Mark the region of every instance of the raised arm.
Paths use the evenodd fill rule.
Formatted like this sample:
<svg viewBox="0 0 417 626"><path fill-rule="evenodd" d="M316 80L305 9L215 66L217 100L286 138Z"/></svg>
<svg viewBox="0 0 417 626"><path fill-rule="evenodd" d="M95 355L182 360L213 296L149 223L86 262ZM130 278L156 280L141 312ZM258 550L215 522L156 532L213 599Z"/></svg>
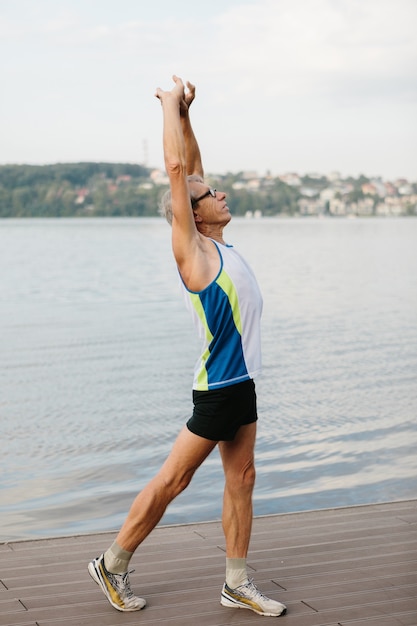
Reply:
<svg viewBox="0 0 417 626"><path fill-rule="evenodd" d="M190 90L186 96L183 83L177 76L173 76L175 86L170 92L157 88L156 95L161 101L163 113L163 140L165 167L169 178L170 184L172 211L172 248L182 278L187 286L194 291L199 291L209 284L217 274L219 270L219 255L210 238L200 233L197 227L194 212L192 208L189 184L199 187L205 187L202 182L189 182L187 167L189 161L192 165L193 173L202 176L202 170L200 154L189 120L188 109L194 97L194 90ZM188 147L190 157L185 156ZM184 118L183 113L188 113Z"/></svg>
<svg viewBox="0 0 417 626"><path fill-rule="evenodd" d="M172 204L172 238L173 250L177 263L181 267L185 261L192 257L198 237L198 232L196 227L192 209L187 174L186 144L191 141L193 154L195 155L195 145L190 136L191 126L189 122L188 107L185 100L184 86L180 78L174 76L175 87L170 91L164 91L158 88L155 95L161 100L163 115L163 143L165 167L169 178L170 184ZM183 122L180 110L184 112L186 106L188 112ZM184 136L183 123L187 129L187 141Z"/></svg>
<svg viewBox="0 0 417 626"><path fill-rule="evenodd" d="M189 113L189 109L195 97L195 86L188 81L187 82L188 91L185 92L180 108L180 114L183 133L185 143L186 159L186 167L188 175L197 175L203 178L204 174L200 151L191 123Z"/></svg>

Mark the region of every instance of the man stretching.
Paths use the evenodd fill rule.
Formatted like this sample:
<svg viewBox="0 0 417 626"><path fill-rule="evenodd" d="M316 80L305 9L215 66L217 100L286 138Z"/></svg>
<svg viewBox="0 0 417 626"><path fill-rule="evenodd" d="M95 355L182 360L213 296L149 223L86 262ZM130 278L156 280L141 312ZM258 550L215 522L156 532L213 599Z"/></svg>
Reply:
<svg viewBox="0 0 417 626"><path fill-rule="evenodd" d="M226 543L226 574L220 600L223 606L250 609L261 615L276 616L286 613L286 606L263 595L248 577L246 565L253 516L252 499L255 478L254 457L257 414L254 378L261 370L260 333L262 298L253 272L234 247L226 244L223 238L223 230L231 219L225 193L209 188L204 182L200 151L190 122L189 108L195 96L195 87L187 82L187 92L181 79L173 76L174 86L170 92L157 88L156 95L162 104L164 160L171 187L162 200L163 211L172 228L172 246L187 303L195 325L204 341L202 353L195 370L193 388L193 414L178 436L168 457L158 473L137 496L115 541L103 554L88 564L89 573L102 590L113 607L121 611L136 611L145 607L145 600L134 595L130 587L128 568L133 553L161 519L169 503L187 487L197 469L218 444L225 478L222 522Z"/></svg>

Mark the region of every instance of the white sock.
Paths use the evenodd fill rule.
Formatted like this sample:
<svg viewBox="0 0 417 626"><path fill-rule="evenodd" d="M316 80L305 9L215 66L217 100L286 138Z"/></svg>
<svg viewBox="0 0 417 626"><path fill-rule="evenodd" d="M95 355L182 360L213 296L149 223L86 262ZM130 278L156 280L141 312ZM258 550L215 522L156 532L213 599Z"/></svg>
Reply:
<svg viewBox="0 0 417 626"><path fill-rule="evenodd" d="M115 540L110 548L104 553L104 563L107 570L112 573L117 574L122 574L128 571L129 563L133 553L122 549Z"/></svg>
<svg viewBox="0 0 417 626"><path fill-rule="evenodd" d="M232 590L248 582L248 579L246 565L246 558L226 558L226 583Z"/></svg>

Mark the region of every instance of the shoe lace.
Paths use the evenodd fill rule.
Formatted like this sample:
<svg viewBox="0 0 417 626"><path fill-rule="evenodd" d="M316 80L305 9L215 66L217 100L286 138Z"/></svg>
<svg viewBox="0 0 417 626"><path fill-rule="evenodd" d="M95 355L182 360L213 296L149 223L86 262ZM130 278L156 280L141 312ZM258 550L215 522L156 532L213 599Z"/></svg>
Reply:
<svg viewBox="0 0 417 626"><path fill-rule="evenodd" d="M114 575L114 581L116 585L119 592L123 594L123 596L130 599L130 598L135 597L131 589L130 583L129 574L134 572L136 570L132 569L121 575Z"/></svg>
<svg viewBox="0 0 417 626"><path fill-rule="evenodd" d="M242 586L243 589L248 589L249 593L253 599L269 600L269 598L262 593L257 587L255 583L253 578L249 578L249 582Z"/></svg>

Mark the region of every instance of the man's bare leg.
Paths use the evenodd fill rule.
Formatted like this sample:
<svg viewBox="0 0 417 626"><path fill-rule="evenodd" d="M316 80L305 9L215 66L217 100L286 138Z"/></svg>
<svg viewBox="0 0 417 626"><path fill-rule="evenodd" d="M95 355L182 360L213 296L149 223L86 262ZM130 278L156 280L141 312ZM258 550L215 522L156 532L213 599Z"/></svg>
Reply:
<svg viewBox="0 0 417 626"><path fill-rule="evenodd" d="M226 480L223 509L223 527L226 540L226 581L221 592L221 604L226 607L252 610L261 615L274 616L283 615L286 611L285 605L264 595L247 576L246 559L248 551L252 526L253 509L252 504L252 497L255 480L254 451L256 432L256 422L240 428L233 442L223 442L219 444Z"/></svg>
<svg viewBox="0 0 417 626"><path fill-rule="evenodd" d="M218 442L208 440L191 433L185 425L173 446L170 454L158 473L136 497L131 507L127 517L116 539L117 544L124 550L134 552L161 519L169 503L187 487L194 473L215 447Z"/></svg>
<svg viewBox="0 0 417 626"><path fill-rule="evenodd" d="M252 504L252 497L255 480L254 451L256 432L256 422L241 427L233 441L219 443L219 448L223 464L225 476L225 486L223 504L223 514L222 518L223 528L226 540L226 554L228 558L246 558L249 546L252 524L253 509Z"/></svg>
<svg viewBox="0 0 417 626"><path fill-rule="evenodd" d="M197 436L184 427L177 439L168 458L155 478L138 494L120 531L117 539L107 551L89 563L88 570L94 581L98 584L112 606L120 611L138 611L147 604L144 599L134 595L130 587L128 568L130 559L134 551L160 520L167 506L189 483L195 471L217 444Z"/></svg>

